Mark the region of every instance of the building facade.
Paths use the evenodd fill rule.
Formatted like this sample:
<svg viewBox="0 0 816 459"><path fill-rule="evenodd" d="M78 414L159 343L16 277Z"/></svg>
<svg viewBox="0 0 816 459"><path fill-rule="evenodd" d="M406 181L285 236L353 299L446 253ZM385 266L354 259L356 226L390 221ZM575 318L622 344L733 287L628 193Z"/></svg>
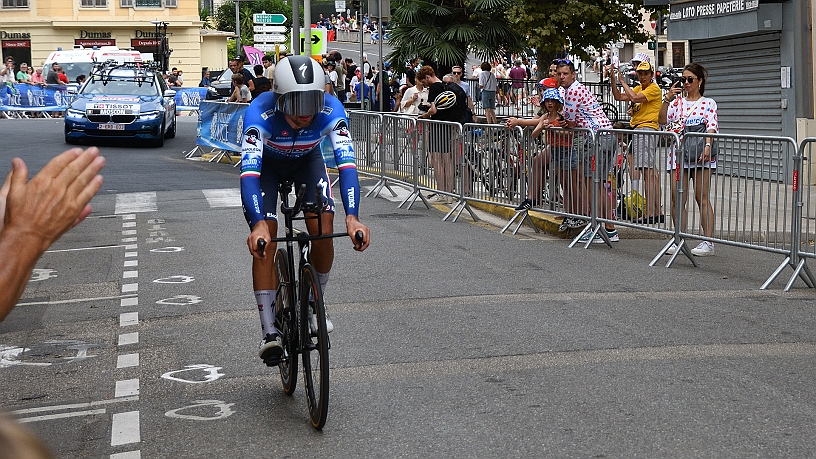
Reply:
<svg viewBox="0 0 816 459"><path fill-rule="evenodd" d="M146 53L156 53L166 23L167 47L172 50L168 62L169 68L178 67L192 77L198 74L203 66L222 68L226 67L226 41L228 34L202 34L197 1L193 0L1 0L0 13L0 45L3 56L13 56L18 65L23 62L40 67L50 53L59 49L65 50L80 46L86 47L114 45L124 49L133 49ZM210 40L223 42L223 55L202 57L202 44ZM206 49L219 50L218 46L205 46Z"/></svg>

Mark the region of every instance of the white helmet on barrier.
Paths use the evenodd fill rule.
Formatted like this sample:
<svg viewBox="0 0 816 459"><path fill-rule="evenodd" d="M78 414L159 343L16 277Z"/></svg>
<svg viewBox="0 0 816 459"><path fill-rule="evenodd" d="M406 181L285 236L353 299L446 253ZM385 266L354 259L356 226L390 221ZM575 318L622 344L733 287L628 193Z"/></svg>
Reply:
<svg viewBox="0 0 816 459"><path fill-rule="evenodd" d="M324 109L325 83L325 74L320 64L308 56L289 56L279 61L275 70L274 87L273 89L277 97L276 108L285 114L293 116L313 116Z"/></svg>
<svg viewBox="0 0 816 459"><path fill-rule="evenodd" d="M456 103L456 96L454 92L449 90L446 90L441 93L434 99L434 103L437 109L442 110L449 109L453 107Z"/></svg>

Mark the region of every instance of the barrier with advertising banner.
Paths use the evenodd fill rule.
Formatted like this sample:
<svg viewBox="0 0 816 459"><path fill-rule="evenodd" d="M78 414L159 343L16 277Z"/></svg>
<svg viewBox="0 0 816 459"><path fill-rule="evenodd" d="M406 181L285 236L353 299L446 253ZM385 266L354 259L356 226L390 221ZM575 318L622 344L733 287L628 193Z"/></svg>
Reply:
<svg viewBox="0 0 816 459"><path fill-rule="evenodd" d="M204 87L195 87L191 88L180 88L175 90L176 92L175 99L177 111L191 111L198 110L202 101L206 100L208 88Z"/></svg>
<svg viewBox="0 0 816 459"><path fill-rule="evenodd" d="M243 123L245 112L249 104L201 100L199 107L199 118L196 145L205 146L227 151L241 153L241 137L243 129Z"/></svg>
<svg viewBox="0 0 816 459"><path fill-rule="evenodd" d="M43 86L18 83L11 86L5 85L0 88L0 111L19 111L34 112L65 111L71 99L65 86L55 85Z"/></svg>

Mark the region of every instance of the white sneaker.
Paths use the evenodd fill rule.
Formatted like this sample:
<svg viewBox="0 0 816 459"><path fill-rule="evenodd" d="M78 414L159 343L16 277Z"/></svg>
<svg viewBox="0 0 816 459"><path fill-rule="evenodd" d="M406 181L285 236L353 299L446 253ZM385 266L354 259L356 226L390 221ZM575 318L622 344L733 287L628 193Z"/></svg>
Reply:
<svg viewBox="0 0 816 459"><path fill-rule="evenodd" d="M318 326L317 325L317 314L311 314L310 316L309 323L310 331L312 335L316 335ZM326 318L326 323L327 333L331 333L333 330L333 324L329 318L327 313Z"/></svg>
<svg viewBox="0 0 816 459"><path fill-rule="evenodd" d="M714 247L713 243L707 241L703 241L695 248L691 250L691 253L696 256L712 256L714 255L713 251Z"/></svg>
<svg viewBox="0 0 816 459"><path fill-rule="evenodd" d="M678 249L677 244L675 244L673 243L666 252L666 254L671 255L675 254Z"/></svg>

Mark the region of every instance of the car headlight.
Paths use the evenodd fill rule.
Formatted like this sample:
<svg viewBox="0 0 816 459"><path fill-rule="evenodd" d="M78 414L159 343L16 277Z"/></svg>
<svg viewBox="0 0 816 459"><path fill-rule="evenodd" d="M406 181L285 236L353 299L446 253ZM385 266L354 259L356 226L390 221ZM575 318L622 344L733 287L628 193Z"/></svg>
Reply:
<svg viewBox="0 0 816 459"><path fill-rule="evenodd" d="M66 118L80 119L85 118L85 112L80 110L74 109L69 108L66 112Z"/></svg>
<svg viewBox="0 0 816 459"><path fill-rule="evenodd" d="M149 112L144 112L140 113L138 119L141 121L146 121L158 119L161 115L161 111L151 111Z"/></svg>

